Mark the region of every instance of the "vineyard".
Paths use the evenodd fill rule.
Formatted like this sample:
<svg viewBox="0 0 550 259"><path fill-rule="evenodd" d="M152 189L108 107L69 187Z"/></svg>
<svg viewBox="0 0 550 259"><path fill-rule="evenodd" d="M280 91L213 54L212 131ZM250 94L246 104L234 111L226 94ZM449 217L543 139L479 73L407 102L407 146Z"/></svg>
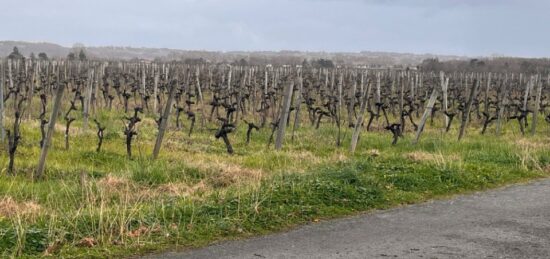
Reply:
<svg viewBox="0 0 550 259"><path fill-rule="evenodd" d="M0 187L0 256L26 256L47 255L75 257L129 255L169 248L186 248L204 245L214 241L261 234L327 218L411 203L458 193L483 189L545 176L550 172L550 77L545 74L445 72L410 69L372 69L353 67L324 68L301 66L253 66L115 61L88 61L7 59L0 63L0 125L2 145Z"/></svg>

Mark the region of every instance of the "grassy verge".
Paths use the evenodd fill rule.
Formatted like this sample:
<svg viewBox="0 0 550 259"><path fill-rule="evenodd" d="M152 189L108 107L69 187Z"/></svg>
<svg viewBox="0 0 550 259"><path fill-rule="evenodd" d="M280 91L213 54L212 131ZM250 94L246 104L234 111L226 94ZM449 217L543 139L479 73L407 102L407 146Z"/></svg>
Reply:
<svg viewBox="0 0 550 259"><path fill-rule="evenodd" d="M444 134L438 130L427 131L418 145L412 145L409 139L403 139L395 146L390 146L391 136L385 131L364 134L354 155L347 152L350 132L345 133L344 146L337 148L334 144L335 129L323 128L316 130L305 128L298 131L296 141L279 153L265 146L270 133L267 129L253 133L250 145L244 144L244 128L231 135L237 153L232 156L225 154L223 143L205 129L188 138L185 130L169 132L159 161L150 161L149 156L155 135L154 122L145 120L141 127L135 149L135 160L126 160L120 126L108 125L104 151L96 154L94 133L74 133L69 151L63 150L62 136L57 134L53 152L48 159L47 179L33 182L29 176L38 155L38 132L35 126L26 126L23 130L24 141L17 158L18 177L0 176L0 257L32 257L50 255L58 257L93 257L124 256L167 249L179 249L202 246L217 240L239 238L281 230L300 224L376 209L381 209L460 193L485 189L547 176L550 166L550 140L543 132L535 137L521 137L512 128L501 138L472 133L461 142L456 141L454 132ZM4 152L0 157L0 163L5 166L8 158ZM111 114L104 114L106 120Z"/></svg>

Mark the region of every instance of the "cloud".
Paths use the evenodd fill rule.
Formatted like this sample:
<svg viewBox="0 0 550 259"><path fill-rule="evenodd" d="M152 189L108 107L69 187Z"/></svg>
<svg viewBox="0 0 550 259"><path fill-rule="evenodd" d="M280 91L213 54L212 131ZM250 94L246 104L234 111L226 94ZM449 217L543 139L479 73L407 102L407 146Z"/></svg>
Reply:
<svg viewBox="0 0 550 259"><path fill-rule="evenodd" d="M546 27L550 22L550 18L546 13L550 8L550 1L525 0L416 0L276 0L170 0L148 1L118 0L54 0L50 1L30 0L0 0L6 11L0 26L3 39L42 41L50 41L70 46L75 42L82 42L88 45L114 45L216 50L274 50L291 49L295 50L356 51L367 50L468 55L489 55L496 52L510 55L535 56L550 56L550 50L546 46L550 39Z"/></svg>

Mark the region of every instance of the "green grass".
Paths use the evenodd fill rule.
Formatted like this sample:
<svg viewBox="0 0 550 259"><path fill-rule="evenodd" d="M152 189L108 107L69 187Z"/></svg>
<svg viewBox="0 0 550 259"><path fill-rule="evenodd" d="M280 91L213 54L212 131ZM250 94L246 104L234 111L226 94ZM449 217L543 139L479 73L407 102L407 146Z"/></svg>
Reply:
<svg viewBox="0 0 550 259"><path fill-rule="evenodd" d="M304 223L406 204L525 181L546 176L550 167L550 139L545 125L541 125L536 137L522 137L511 121L507 126L505 136L495 137L491 131L482 136L472 128L461 142L456 141L456 131L446 134L428 125L419 145L412 145L409 136L392 146L389 132L364 132L355 154L348 153L351 132L346 128L341 148L335 146L336 129L328 126L315 130L305 124L297 133L295 142L290 142L290 132L283 150L278 152L266 146L271 131L267 128L253 133L250 145L245 144L245 126L230 135L236 154L227 155L222 141L214 138L211 123L201 130L199 121L193 137L187 137L187 128L179 131L173 129L166 135L160 157L157 161L149 160L156 133L154 122L147 119L139 125L139 134L134 146L135 158L129 161L126 157L121 123L115 113L103 112L97 116L108 124L102 153L95 152L96 140L93 131L77 134L79 124L75 123L76 132L71 137L71 150L64 150L63 134L56 132L52 150L48 157L45 180L33 181L31 175L38 159L38 128L23 122L22 143L16 158L17 176L6 176L5 169L0 177L0 205L14 209L11 213L0 213L0 257L38 257L48 253L58 257L111 257L203 246L218 240L241 238L287 229ZM0 156L0 166L7 167L7 156L4 151ZM94 241L92 248L84 245L85 239Z"/></svg>

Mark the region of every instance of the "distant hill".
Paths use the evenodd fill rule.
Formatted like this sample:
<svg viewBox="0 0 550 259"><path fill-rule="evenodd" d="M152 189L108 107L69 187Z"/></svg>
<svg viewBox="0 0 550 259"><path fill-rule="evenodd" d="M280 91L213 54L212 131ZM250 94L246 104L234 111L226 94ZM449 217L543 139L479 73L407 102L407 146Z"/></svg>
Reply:
<svg viewBox="0 0 550 259"><path fill-rule="evenodd" d="M0 41L0 56L4 57L8 55L12 52L14 46L17 46L19 50L24 56L29 56L31 52L36 54L34 55L38 55L38 53L43 52L47 53L51 57L66 57L70 51L70 49L56 44L43 42L39 42L35 43L18 41Z"/></svg>
<svg viewBox="0 0 550 259"><path fill-rule="evenodd" d="M226 52L204 51L194 51L160 48L113 47L83 47L88 57L99 59L121 59L125 60L138 59L155 60L153 59L170 60L202 59L212 62L233 62L243 59L247 62L254 64L264 64L268 63L277 64L301 64L304 59L311 60L322 59L331 59L337 64L382 66L399 65L419 65L424 59L431 58L437 58L441 61L454 60L465 60L469 57L444 55L379 52L366 51L357 53L344 53L285 51L257 51L253 52L239 51ZM12 52L14 46L18 46L19 52L28 57L32 52L36 55L41 52L45 52L49 57L56 58L64 58L74 49L56 44L44 42L0 41L0 56L4 57L8 55Z"/></svg>

